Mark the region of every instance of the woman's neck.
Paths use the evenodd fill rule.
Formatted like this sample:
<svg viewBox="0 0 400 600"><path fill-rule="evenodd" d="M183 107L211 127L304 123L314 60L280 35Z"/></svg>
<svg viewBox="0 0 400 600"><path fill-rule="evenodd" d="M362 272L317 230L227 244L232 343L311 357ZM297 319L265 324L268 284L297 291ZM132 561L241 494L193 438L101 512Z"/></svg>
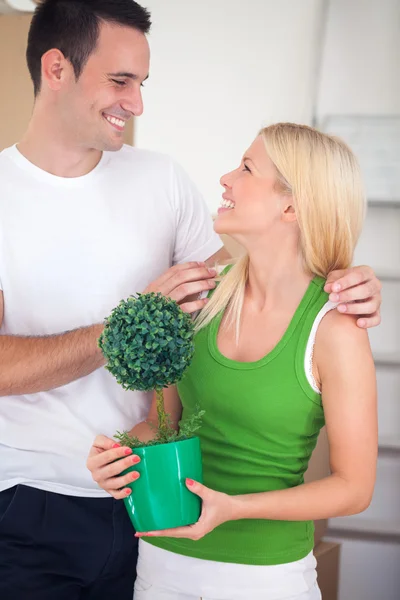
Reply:
<svg viewBox="0 0 400 600"><path fill-rule="evenodd" d="M312 279L312 275L306 273L301 256L298 251L298 244L290 243L286 245L282 243L278 246L280 250L265 247L253 248L249 249L249 272L246 293L246 299L252 306L253 310L259 311L270 310L278 307L283 309L286 305L299 302Z"/></svg>

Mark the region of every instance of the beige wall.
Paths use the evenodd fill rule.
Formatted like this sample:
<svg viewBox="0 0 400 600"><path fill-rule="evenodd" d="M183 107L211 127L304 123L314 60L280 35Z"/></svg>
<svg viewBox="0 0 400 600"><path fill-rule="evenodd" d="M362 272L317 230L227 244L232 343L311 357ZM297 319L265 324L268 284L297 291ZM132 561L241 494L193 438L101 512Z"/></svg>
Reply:
<svg viewBox="0 0 400 600"><path fill-rule="evenodd" d="M0 15L0 79L1 83L0 102L0 151L5 148L15 143L20 139L28 124L33 104L33 89L25 61L25 55L27 36L31 17L27 15ZM126 143L133 144L133 119L126 131L125 138Z"/></svg>

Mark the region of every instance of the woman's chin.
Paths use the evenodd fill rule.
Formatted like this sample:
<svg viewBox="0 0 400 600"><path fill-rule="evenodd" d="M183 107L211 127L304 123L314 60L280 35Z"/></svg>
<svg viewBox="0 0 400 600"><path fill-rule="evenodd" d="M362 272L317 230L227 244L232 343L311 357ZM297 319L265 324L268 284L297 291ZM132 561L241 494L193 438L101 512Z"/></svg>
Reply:
<svg viewBox="0 0 400 600"><path fill-rule="evenodd" d="M229 214L235 209L219 209L214 221L214 229L216 233L221 234L225 234L230 235L235 229L234 225L235 219L232 219L233 214Z"/></svg>

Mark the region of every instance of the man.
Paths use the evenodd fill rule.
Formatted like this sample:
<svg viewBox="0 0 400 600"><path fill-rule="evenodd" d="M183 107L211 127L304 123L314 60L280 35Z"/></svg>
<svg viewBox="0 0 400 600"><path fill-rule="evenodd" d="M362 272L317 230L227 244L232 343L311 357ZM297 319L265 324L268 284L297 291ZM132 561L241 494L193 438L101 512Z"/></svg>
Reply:
<svg viewBox="0 0 400 600"><path fill-rule="evenodd" d="M104 361L97 344L103 320L120 299L144 290L158 291L175 299L187 313L196 311L205 304L197 295L214 287L214 261L227 256L214 232L205 204L182 169L164 156L123 146L123 133L127 120L142 113L141 87L149 73L149 50L146 36L150 27L150 13L131 0L44 0L36 10L28 37L27 59L35 90L35 104L29 127L19 144L0 153L0 289L0 396L0 599L5 600L100 600L113 597L132 600L136 542L122 504L106 496L93 482L84 462L96 433L111 435L143 419L150 403L147 394L124 391L104 368ZM361 327L378 323L379 284L368 267L331 275L341 289L348 312L373 315L369 320L363 317ZM350 302L368 298L365 305Z"/></svg>

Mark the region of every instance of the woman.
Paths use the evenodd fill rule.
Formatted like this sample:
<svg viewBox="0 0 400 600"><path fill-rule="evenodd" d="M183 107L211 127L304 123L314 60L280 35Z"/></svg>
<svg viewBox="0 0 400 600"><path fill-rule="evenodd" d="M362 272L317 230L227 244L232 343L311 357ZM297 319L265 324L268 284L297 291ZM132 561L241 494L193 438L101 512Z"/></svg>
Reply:
<svg viewBox="0 0 400 600"><path fill-rule="evenodd" d="M205 486L187 479L188 488L203 499L202 515L197 525L141 535L135 600L193 600L201 598L225 600L319 600L313 553L313 520L359 513L369 505L374 487L377 446L376 394L374 366L366 331L358 328L354 319L339 314L323 289L328 272L349 267L362 224L365 204L359 169L353 154L343 142L305 126L283 123L264 128L245 154L238 168L221 179L225 191L215 226L216 232L234 237L246 250L246 255L227 271L197 320L196 350L194 359L178 389L170 388L165 395L167 409L177 427L183 407L183 419L199 404L205 412L201 435ZM330 447L331 476L305 485L302 479L322 424L326 423ZM100 469L98 457L93 452L88 464L96 481L116 497L125 497L126 490L114 491L132 480L128 477L115 479ZM144 440L152 438L156 412L153 405L148 420L132 430Z"/></svg>

